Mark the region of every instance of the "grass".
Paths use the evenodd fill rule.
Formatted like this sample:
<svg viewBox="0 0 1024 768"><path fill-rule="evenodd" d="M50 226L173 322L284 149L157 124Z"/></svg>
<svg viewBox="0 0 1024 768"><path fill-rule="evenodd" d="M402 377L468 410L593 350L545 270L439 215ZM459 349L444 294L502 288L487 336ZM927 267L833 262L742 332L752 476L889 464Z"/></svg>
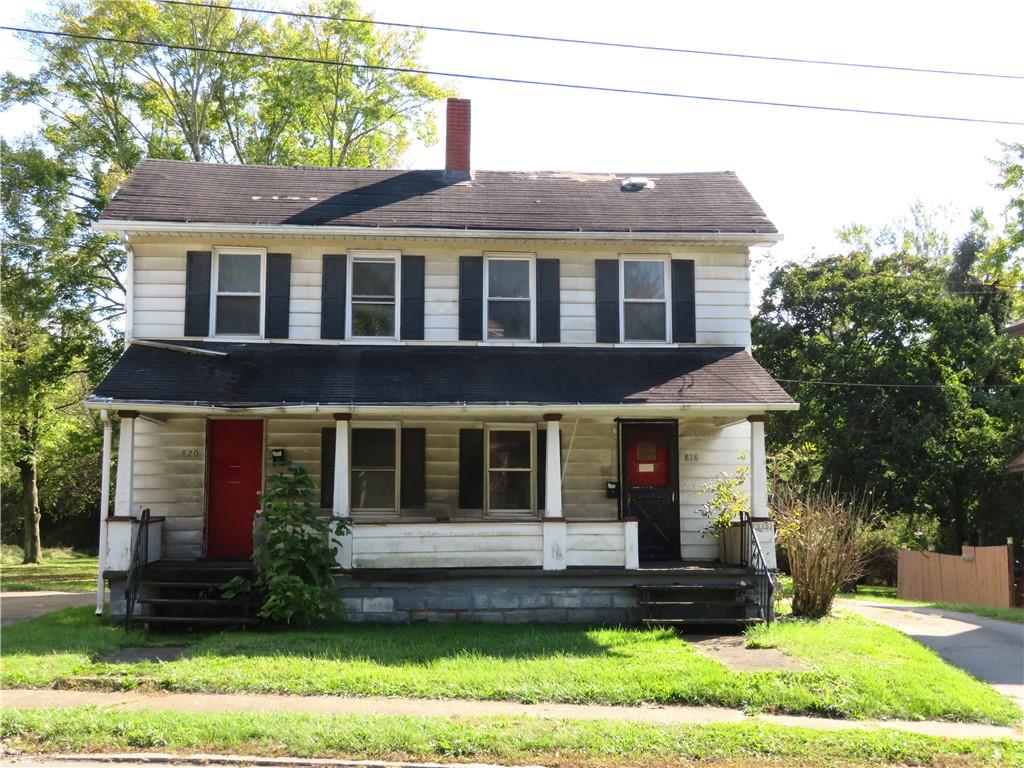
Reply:
<svg viewBox="0 0 1024 768"><path fill-rule="evenodd" d="M169 637L131 633L99 623L88 609L70 609L4 629L3 687L96 687L110 690L134 687L174 691L362 695L566 702L629 705L647 702L705 705L853 718L945 719L1012 724L1020 717L1014 705L988 686L945 664L931 651L893 630L851 616L816 622L783 621L750 633L757 646L772 646L809 663L810 671L737 673L703 656L669 630L606 629L529 625L479 625L337 626L317 630L245 632ZM174 662L126 664L104 663L101 656L119 646L187 644L186 654Z"/></svg>
<svg viewBox="0 0 1024 768"><path fill-rule="evenodd" d="M36 752L91 752L144 750L284 756L431 761L493 761L508 764L542 764L554 766L666 766L699 761L703 766L765 764L813 766L886 765L927 766L1024 766L1024 742L1008 740L936 738L895 731L816 731L757 723L674 726L608 721L551 720L536 718L461 718L348 715L331 716L287 713L216 713L190 714L162 711L108 711L90 707L74 709L0 709L0 738L8 749Z"/></svg>
<svg viewBox="0 0 1024 768"><path fill-rule="evenodd" d="M0 589L7 591L95 591L98 566L98 557L64 548L54 548L44 549L41 564L21 564L22 552L20 547L4 545L0 554Z"/></svg>
<svg viewBox="0 0 1024 768"><path fill-rule="evenodd" d="M930 602L902 600L897 597L896 587L865 585L858 585L855 592L841 593L840 598L902 605L925 607L941 610L965 613L1019 623L1024 623L1024 608L1016 607L996 607L964 603L946 602ZM791 595L792 589L790 577L782 577L784 595Z"/></svg>

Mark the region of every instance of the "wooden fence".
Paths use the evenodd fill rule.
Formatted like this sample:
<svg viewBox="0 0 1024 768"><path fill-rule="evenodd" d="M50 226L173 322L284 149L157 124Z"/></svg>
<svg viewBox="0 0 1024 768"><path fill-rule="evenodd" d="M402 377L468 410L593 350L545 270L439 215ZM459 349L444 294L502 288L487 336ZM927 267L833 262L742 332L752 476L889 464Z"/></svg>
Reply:
<svg viewBox="0 0 1024 768"><path fill-rule="evenodd" d="M1014 599L1012 544L996 546L976 547L964 545L960 556L904 549L899 550L897 586L899 599L933 602L954 602L997 607L1013 607Z"/></svg>

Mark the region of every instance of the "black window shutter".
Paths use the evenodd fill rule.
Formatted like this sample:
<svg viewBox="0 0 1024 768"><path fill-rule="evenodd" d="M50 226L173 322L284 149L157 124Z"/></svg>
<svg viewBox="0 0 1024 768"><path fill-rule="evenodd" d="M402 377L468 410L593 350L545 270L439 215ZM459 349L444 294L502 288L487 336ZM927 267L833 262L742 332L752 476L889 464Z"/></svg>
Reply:
<svg viewBox="0 0 1024 768"><path fill-rule="evenodd" d="M560 263L558 259L543 258L536 261L537 301L537 310L536 329L538 342L560 342Z"/></svg>
<svg viewBox="0 0 1024 768"><path fill-rule="evenodd" d="M401 433L401 509L421 509L426 506L425 435L425 428L402 428Z"/></svg>
<svg viewBox="0 0 1024 768"><path fill-rule="evenodd" d="M288 338L289 332L291 255L280 253L267 254L267 264L264 333L265 338Z"/></svg>
<svg viewBox="0 0 1024 768"><path fill-rule="evenodd" d="M333 506L334 470L335 460L335 448L336 430L334 426L321 429L321 508L330 510Z"/></svg>
<svg viewBox="0 0 1024 768"><path fill-rule="evenodd" d="M424 256L408 255L403 255L401 263L401 339L420 340L424 339L424 316L425 260Z"/></svg>
<svg viewBox="0 0 1024 768"><path fill-rule="evenodd" d="M459 264L459 340L483 340L483 257L467 256L461 256Z"/></svg>
<svg viewBox="0 0 1024 768"><path fill-rule="evenodd" d="M680 343L696 343L695 316L695 264L693 260L672 260L671 265L672 295L672 312L673 342Z"/></svg>
<svg viewBox="0 0 1024 768"><path fill-rule="evenodd" d="M471 428L459 430L459 509L483 509L484 479L484 430Z"/></svg>
<svg viewBox="0 0 1024 768"><path fill-rule="evenodd" d="M184 336L208 336L210 331L211 273L211 252L188 251L186 263L186 294L184 332Z"/></svg>
<svg viewBox="0 0 1024 768"><path fill-rule="evenodd" d="M619 322L619 260L595 260L596 333L596 341L602 343L616 343L620 341Z"/></svg>
<svg viewBox="0 0 1024 768"><path fill-rule="evenodd" d="M345 323L347 294L346 284L347 280L347 256L343 254L339 255L328 254L323 256L322 279L321 327L321 339L344 339L346 331Z"/></svg>

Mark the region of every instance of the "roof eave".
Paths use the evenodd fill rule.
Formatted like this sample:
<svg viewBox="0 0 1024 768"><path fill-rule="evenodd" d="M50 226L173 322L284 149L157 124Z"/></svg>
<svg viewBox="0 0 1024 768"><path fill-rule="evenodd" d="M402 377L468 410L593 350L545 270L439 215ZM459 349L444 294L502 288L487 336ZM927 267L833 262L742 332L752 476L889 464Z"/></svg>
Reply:
<svg viewBox="0 0 1024 768"><path fill-rule="evenodd" d="M384 239L410 239L521 240L597 240L619 242L660 242L706 244L731 244L749 246L770 246L783 240L783 235L776 233L722 232L622 232L539 230L466 229L417 227L371 227L316 225L270 225L101 219L93 224L94 229L101 232L129 237L136 234L198 234L247 236L308 237L372 237Z"/></svg>

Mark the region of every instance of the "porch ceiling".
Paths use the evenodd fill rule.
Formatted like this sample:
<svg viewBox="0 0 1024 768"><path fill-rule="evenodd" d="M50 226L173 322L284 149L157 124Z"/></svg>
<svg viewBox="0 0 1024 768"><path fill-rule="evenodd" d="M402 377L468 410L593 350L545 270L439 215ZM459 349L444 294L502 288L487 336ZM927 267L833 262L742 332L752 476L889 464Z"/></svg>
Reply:
<svg viewBox="0 0 1024 768"><path fill-rule="evenodd" d="M511 406L642 406L668 408L694 406L746 406L753 412L797 407L790 397L741 347L630 349L599 347L540 347L312 345L273 343L176 342L172 344L133 343L88 400L94 406L131 403L233 408L321 406L343 409L355 407Z"/></svg>

